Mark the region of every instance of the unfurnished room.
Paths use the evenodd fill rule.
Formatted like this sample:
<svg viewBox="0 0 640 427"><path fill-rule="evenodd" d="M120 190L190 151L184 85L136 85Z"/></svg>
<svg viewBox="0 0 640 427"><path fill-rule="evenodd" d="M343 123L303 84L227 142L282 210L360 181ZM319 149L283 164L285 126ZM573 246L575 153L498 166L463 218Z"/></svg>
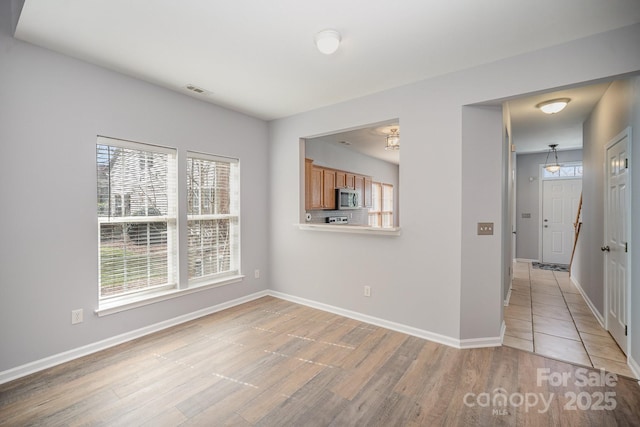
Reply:
<svg viewBox="0 0 640 427"><path fill-rule="evenodd" d="M640 184L640 3L636 0L488 1L250 1L0 0L0 425L223 426L640 425Z"/></svg>

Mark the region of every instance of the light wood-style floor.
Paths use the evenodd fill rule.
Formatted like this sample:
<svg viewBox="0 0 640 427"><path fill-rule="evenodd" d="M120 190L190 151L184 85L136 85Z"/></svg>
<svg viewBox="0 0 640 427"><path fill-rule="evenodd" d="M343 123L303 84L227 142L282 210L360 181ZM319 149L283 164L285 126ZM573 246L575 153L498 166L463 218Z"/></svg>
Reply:
<svg viewBox="0 0 640 427"><path fill-rule="evenodd" d="M599 380L586 385L577 380L588 375L583 368L508 347L460 350L275 298L265 297L41 372L0 386L0 425L20 426L35 425L58 426L64 425L153 426L193 425L222 426L344 426L517 425L538 426L561 425L640 425L640 386L630 379L620 378L607 384ZM568 377L566 384L555 385L548 378ZM593 378L601 378L601 373L592 369ZM608 392L606 402L599 399ZM608 410L598 409L596 403Z"/></svg>
<svg viewBox="0 0 640 427"><path fill-rule="evenodd" d="M634 378L634 374L626 363L626 357L609 333L599 323L566 272L557 272L533 268L531 262L515 262L511 299L504 313L506 328L503 344L565 361L606 370Z"/></svg>

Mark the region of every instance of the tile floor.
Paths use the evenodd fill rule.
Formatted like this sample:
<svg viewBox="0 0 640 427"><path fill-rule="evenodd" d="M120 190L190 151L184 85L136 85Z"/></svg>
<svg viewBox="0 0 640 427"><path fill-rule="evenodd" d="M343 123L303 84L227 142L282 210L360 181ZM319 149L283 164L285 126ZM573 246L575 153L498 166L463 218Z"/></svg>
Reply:
<svg viewBox="0 0 640 427"><path fill-rule="evenodd" d="M608 332L602 328L577 289L570 280L568 273L532 268L531 262L515 262L514 267L514 276L509 304L504 310L506 328L503 344L557 359L598 368L603 368L610 372L635 378L627 364L625 356Z"/></svg>

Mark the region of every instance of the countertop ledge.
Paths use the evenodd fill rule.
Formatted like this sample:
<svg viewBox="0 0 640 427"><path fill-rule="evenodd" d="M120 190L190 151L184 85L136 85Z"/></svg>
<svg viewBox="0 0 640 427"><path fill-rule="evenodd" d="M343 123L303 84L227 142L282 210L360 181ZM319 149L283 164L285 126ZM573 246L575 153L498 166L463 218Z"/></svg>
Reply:
<svg viewBox="0 0 640 427"><path fill-rule="evenodd" d="M389 236L399 236L401 233L401 227L385 228L381 228L356 225L349 225L313 224L300 223L293 225L302 230L320 231L358 234L380 235Z"/></svg>

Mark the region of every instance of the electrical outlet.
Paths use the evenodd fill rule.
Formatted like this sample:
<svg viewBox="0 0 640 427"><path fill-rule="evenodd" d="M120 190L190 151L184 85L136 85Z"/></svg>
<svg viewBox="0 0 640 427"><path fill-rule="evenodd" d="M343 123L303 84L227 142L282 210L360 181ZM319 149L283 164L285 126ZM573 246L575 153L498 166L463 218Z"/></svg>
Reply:
<svg viewBox="0 0 640 427"><path fill-rule="evenodd" d="M366 297L370 297L371 295L371 290L370 286L364 286L364 296Z"/></svg>
<svg viewBox="0 0 640 427"><path fill-rule="evenodd" d="M260 271L259 269L255 269L254 272L254 277L255 279L259 279L260 277Z"/></svg>
<svg viewBox="0 0 640 427"><path fill-rule="evenodd" d="M83 321L83 309L75 309L77 310L72 310L71 315L71 323L74 324L82 323Z"/></svg>

